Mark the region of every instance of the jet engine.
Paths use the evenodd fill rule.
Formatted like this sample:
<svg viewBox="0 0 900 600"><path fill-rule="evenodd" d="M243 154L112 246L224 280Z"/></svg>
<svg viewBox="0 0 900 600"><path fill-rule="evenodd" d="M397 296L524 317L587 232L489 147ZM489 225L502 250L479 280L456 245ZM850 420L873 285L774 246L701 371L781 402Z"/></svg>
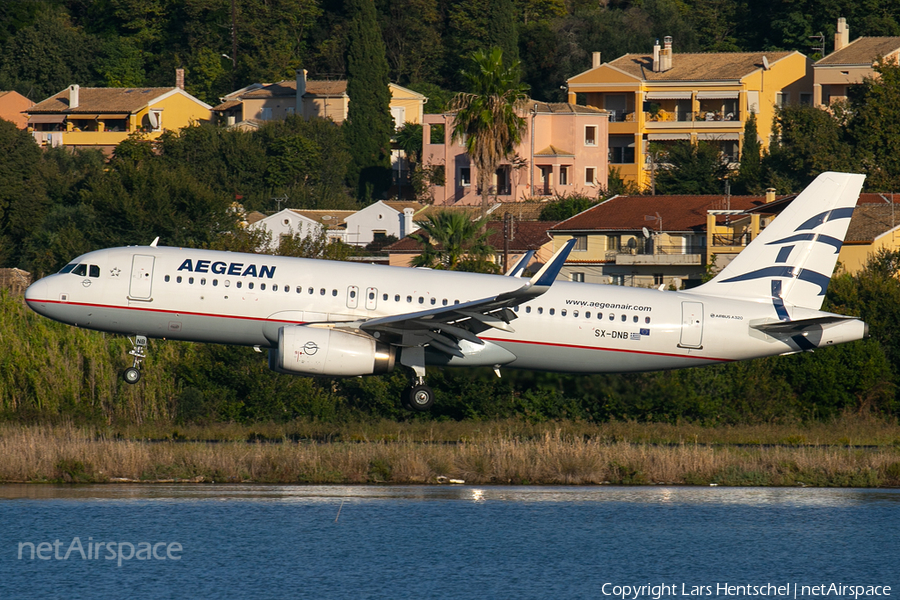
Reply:
<svg viewBox="0 0 900 600"><path fill-rule="evenodd" d="M354 334L328 328L320 328L299 325L279 328L277 348L269 349L269 368L280 373L325 376L355 376L388 373L394 369L396 349L367 336Z"/></svg>

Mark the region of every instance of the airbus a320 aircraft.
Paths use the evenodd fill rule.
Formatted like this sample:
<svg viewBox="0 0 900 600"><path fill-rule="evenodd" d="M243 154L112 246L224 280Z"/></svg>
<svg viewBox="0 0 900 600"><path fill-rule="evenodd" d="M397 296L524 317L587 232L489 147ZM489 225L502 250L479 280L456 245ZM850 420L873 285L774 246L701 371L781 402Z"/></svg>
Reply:
<svg viewBox="0 0 900 600"><path fill-rule="evenodd" d="M413 383L401 400L409 409L426 410L434 403L433 391L424 383L426 366L476 366L503 367L574 373L633 372L682 368L798 352L865 338L868 327L860 320L819 310L865 176L824 172L738 256L711 281L686 292L555 281L575 241L571 240L529 280L520 278L527 257L506 276L441 271L155 246L113 248L87 253L27 288L26 303L39 314L75 326L132 336L134 364L123 372L126 382L137 383L148 337L251 346L268 349L270 368L280 373L323 376L356 376L389 373L398 363L413 370Z"/></svg>

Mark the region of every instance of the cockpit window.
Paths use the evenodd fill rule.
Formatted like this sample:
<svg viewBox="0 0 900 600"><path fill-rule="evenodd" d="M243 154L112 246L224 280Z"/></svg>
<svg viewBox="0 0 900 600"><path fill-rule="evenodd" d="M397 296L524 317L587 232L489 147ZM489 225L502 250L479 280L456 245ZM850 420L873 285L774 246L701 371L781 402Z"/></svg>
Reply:
<svg viewBox="0 0 900 600"><path fill-rule="evenodd" d="M90 265L89 268L89 276L93 278L96 278L100 276L100 267L97 265Z"/></svg>
<svg viewBox="0 0 900 600"><path fill-rule="evenodd" d="M83 264L78 264L71 272L75 275L79 276L83 276L87 275L87 266L89 265Z"/></svg>
<svg viewBox="0 0 900 600"><path fill-rule="evenodd" d="M62 274L68 273L72 271L77 265L77 263L69 263L60 270L59 273Z"/></svg>

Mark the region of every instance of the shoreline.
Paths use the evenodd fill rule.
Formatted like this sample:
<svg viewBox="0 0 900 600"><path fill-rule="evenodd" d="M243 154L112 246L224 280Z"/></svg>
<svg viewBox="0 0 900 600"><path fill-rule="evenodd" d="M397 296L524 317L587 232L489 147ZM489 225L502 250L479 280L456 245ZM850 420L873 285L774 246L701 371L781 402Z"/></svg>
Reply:
<svg viewBox="0 0 900 600"><path fill-rule="evenodd" d="M897 426L886 425L891 433L883 442L864 447L804 442L796 437L787 445L715 442L712 428L709 439L669 443L660 438L660 425L625 424L636 432L626 439L600 434L604 426L593 426L595 436L579 435L559 424L536 428L530 436L497 435L496 427L509 428L510 424L478 424L480 433L448 443L443 437L459 425L451 422L446 430L430 422L427 439L407 431L377 438L322 442L312 439L271 443L256 431L253 438L218 440L214 443L181 439L155 439L112 436L92 428L0 425L0 483L177 483L344 484L451 485L448 480L458 480L470 485L633 485L865 487L900 487L900 447L893 437ZM719 431L719 438L734 437L734 430ZM574 430L588 426L571 423Z"/></svg>

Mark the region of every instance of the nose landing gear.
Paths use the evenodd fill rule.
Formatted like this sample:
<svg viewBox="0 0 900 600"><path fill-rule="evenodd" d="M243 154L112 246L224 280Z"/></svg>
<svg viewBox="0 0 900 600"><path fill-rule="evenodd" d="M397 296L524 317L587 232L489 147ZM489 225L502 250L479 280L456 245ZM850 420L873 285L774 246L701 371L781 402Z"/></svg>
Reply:
<svg viewBox="0 0 900 600"><path fill-rule="evenodd" d="M132 385L137 383L141 377L141 364L146 355L147 337L142 335L137 335L131 341L133 348L127 353L134 357L133 366L125 369L122 375L125 382Z"/></svg>

